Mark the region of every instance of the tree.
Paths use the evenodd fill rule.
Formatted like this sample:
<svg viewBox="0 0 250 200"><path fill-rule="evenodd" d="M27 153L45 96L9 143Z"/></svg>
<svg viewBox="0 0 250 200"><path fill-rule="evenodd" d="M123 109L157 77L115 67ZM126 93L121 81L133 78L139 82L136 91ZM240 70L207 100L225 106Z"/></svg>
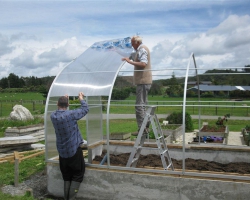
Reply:
<svg viewBox="0 0 250 200"><path fill-rule="evenodd" d="M8 88L8 78L4 77L6 78L2 78L0 81L0 84L1 88L6 89L4 88Z"/></svg>
<svg viewBox="0 0 250 200"><path fill-rule="evenodd" d="M10 73L8 77L8 87L11 88L20 88L23 86L20 86L20 84L19 77L13 73Z"/></svg>
<svg viewBox="0 0 250 200"><path fill-rule="evenodd" d="M162 84L158 82L153 82L151 86L151 88L149 92L150 95L161 95L162 93L161 92Z"/></svg>

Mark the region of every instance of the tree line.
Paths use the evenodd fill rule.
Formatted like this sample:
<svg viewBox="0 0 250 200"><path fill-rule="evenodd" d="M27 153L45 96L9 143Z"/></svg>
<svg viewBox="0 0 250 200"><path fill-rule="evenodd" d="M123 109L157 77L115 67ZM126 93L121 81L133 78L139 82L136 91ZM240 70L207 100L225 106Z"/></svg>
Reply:
<svg viewBox="0 0 250 200"><path fill-rule="evenodd" d="M8 77L3 77L5 78L0 79L0 92L34 92L47 93L55 77L56 76L48 76L39 78L34 76L26 77L21 76L21 77L18 76L13 73L10 73Z"/></svg>
<svg viewBox="0 0 250 200"><path fill-rule="evenodd" d="M50 87L55 77L56 76L48 76L39 78L34 76L24 77L22 76L20 77L11 72L8 77L0 78L0 92L40 92L46 97ZM200 81L210 81L214 85L227 85L250 86L250 81L249 77L250 69L250 65L246 65L241 71L228 69L222 70L217 70L215 69L206 71L202 76L198 76ZM176 78L173 71L171 78L168 79L154 80L150 90L149 95L163 95L173 97L178 97L183 95L183 90L185 78ZM128 81L125 77L117 77L112 94L112 99L117 100L125 99L131 94L135 93L135 87L131 81L132 80ZM188 81L196 81L198 77L192 76L194 77L189 77ZM238 91L233 92L237 95L244 96L246 93L243 94ZM196 94L189 92L188 95L195 96ZM222 73L219 75L211 75L212 73ZM214 94L210 93L205 96L211 96ZM222 91L219 95L223 96ZM206 76L206 72L207 73L211 74ZM234 75L238 73L241 75Z"/></svg>

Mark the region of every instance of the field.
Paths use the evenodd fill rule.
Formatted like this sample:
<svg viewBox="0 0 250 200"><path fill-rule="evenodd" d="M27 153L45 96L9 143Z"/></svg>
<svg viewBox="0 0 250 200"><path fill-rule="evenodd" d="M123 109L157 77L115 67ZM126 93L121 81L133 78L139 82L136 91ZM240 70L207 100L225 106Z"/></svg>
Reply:
<svg viewBox="0 0 250 200"><path fill-rule="evenodd" d="M13 109L12 108L16 105L22 105L28 109L31 113L32 114L40 114L44 113L45 103L46 99L43 97L41 93L29 92L27 93L0 93L0 117L8 117L10 113Z"/></svg>
<svg viewBox="0 0 250 200"><path fill-rule="evenodd" d="M250 100L238 101L228 99L216 98L204 98L199 101L195 98L187 98L185 108L188 113L192 115L198 115L199 113L202 115L223 116L228 113L232 116L250 116L250 110L247 105L250 105ZM0 93L0 117L8 116L12 110L13 106L17 104L20 104L29 109L32 114L40 114L44 112L45 104L46 99L42 95L41 93L35 93L29 92L27 93ZM157 106L157 110L156 110L158 114L169 114L175 111L182 111L183 107L183 98L176 98L160 96L149 96L148 105L153 106ZM117 114L134 114L135 96L131 96L125 100L111 101L110 113ZM105 100L102 104L107 107Z"/></svg>

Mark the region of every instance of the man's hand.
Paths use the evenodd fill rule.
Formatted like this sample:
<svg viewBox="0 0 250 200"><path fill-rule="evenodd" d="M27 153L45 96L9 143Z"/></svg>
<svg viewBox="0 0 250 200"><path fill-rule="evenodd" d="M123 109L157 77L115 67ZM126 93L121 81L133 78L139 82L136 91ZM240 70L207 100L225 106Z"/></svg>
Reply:
<svg viewBox="0 0 250 200"><path fill-rule="evenodd" d="M139 67L144 68L146 67L146 63L142 62L138 62L132 61L127 57L125 57L121 59L123 60L121 61L126 61L128 63L132 65L135 65Z"/></svg>
<svg viewBox="0 0 250 200"><path fill-rule="evenodd" d="M79 98L80 102L82 100L84 100L84 95L81 91L79 94Z"/></svg>

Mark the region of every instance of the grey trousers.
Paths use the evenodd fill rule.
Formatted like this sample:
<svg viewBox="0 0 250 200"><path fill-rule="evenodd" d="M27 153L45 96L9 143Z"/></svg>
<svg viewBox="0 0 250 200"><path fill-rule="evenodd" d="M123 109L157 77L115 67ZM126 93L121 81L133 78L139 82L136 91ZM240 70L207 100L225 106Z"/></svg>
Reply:
<svg viewBox="0 0 250 200"><path fill-rule="evenodd" d="M138 128L139 130L143 122L145 114L146 108L146 106L148 102L148 93L151 87L151 84L141 84L136 86L136 104L135 108L137 124L138 126Z"/></svg>

